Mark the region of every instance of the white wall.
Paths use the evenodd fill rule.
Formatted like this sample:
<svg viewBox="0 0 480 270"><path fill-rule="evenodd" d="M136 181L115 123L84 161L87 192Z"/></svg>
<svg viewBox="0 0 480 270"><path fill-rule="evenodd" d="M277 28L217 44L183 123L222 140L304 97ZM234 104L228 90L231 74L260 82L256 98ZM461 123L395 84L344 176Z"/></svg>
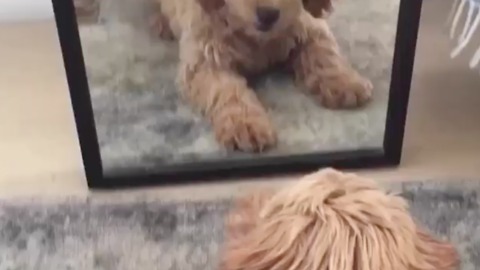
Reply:
<svg viewBox="0 0 480 270"><path fill-rule="evenodd" d="M52 7L51 0L0 0L0 22L9 21L23 21L40 20L53 18L53 12Z"/></svg>

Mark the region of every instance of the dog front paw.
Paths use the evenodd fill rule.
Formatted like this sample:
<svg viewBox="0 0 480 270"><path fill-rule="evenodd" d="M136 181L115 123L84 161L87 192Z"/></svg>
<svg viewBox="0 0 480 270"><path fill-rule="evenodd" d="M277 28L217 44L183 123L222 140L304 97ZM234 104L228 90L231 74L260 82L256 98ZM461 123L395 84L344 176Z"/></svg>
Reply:
<svg viewBox="0 0 480 270"><path fill-rule="evenodd" d="M371 100L373 90L373 86L370 80L364 78L357 74L353 74L348 76L341 76L337 79L321 85L320 90L315 92L316 95L320 103L324 106L331 109L352 108L359 107L366 104L367 102Z"/></svg>
<svg viewBox="0 0 480 270"><path fill-rule="evenodd" d="M245 108L225 108L214 117L213 121L213 125L217 141L227 148L230 149L239 150L247 152L261 152L269 148L275 144L277 140L276 134L267 114L263 111L249 111Z"/></svg>

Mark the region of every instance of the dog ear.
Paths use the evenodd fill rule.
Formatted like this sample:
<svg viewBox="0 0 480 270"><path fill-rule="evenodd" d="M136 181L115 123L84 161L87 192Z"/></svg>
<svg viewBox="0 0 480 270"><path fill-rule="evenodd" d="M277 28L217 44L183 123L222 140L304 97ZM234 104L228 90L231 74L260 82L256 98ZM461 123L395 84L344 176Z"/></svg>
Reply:
<svg viewBox="0 0 480 270"><path fill-rule="evenodd" d="M209 12L211 12L220 8L225 4L224 0L197 0L202 8L206 11Z"/></svg>
<svg viewBox="0 0 480 270"><path fill-rule="evenodd" d="M232 208L226 219L226 228L228 239L234 242L252 231L256 226L259 221L261 210L265 204L274 194L274 190L270 189L264 189L238 198L235 200Z"/></svg>
<svg viewBox="0 0 480 270"><path fill-rule="evenodd" d="M315 240L319 243L321 237L326 237L317 231L314 231L315 227L312 224L312 220L306 217L297 216L285 217L258 222L244 234L233 239L230 233L221 262L220 270L232 270L249 269L256 270L279 269L308 269L309 262L304 259L306 252L304 243L313 244L307 238ZM324 256L320 252L319 256ZM311 269L321 269L315 268L311 267Z"/></svg>
<svg viewBox="0 0 480 270"><path fill-rule="evenodd" d="M432 266L432 269L445 270L449 270L458 269L459 263L459 257L457 252L453 245L447 242L441 241L436 239L426 232L422 230L417 227L417 233L418 239L417 248L419 252L423 255L425 260Z"/></svg>
<svg viewBox="0 0 480 270"><path fill-rule="evenodd" d="M320 18L326 15L324 14L327 13L331 11L332 7L332 0L303 0L303 5L305 9L306 10L313 16L317 18Z"/></svg>
<svg viewBox="0 0 480 270"><path fill-rule="evenodd" d="M225 244L222 254L220 266L220 270L238 270L243 269L256 270L279 269L320 269L310 265L311 261L304 260L306 252L305 248L315 248L313 243L324 243L325 235L332 232L325 230L321 230L323 226L314 226L315 219L313 217L293 214L289 215L277 215L266 217L262 216L263 209L276 193L273 189L267 189L262 191L258 191L248 196L237 199L230 213L227 217ZM317 254L322 257L321 252Z"/></svg>

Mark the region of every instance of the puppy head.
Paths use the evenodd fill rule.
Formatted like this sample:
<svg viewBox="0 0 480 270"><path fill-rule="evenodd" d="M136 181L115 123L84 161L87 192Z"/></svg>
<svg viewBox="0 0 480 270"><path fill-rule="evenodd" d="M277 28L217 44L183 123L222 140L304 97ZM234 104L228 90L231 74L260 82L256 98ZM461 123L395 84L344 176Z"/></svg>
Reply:
<svg viewBox="0 0 480 270"><path fill-rule="evenodd" d="M233 210L235 219L231 219L228 227L227 244L222 259L221 270L262 270L281 269L304 270L332 270L336 269L357 270L375 270L386 269L409 270L453 270L458 268L458 258L454 248L450 244L436 240L417 226L409 214L406 203L402 198L382 192L376 186L374 182L349 174L344 174L330 170L326 170L308 176L302 181L277 193L245 198L237 201L237 205Z"/></svg>
<svg viewBox="0 0 480 270"><path fill-rule="evenodd" d="M331 0L197 0L204 9L209 13L214 13L215 11L222 10L226 11L227 19L236 27L261 35L270 35L281 32L297 22L299 17L305 10L315 17L322 17L331 7Z"/></svg>

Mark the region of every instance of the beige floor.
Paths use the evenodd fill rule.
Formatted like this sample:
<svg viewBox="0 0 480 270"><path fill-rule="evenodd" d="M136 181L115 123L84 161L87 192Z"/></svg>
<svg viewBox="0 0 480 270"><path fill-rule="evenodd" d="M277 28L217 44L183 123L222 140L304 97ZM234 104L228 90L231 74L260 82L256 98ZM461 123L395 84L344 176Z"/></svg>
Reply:
<svg viewBox="0 0 480 270"><path fill-rule="evenodd" d="M84 195L88 193L83 172L58 41L53 21L39 23L0 25L0 197L21 196L43 196L49 198L59 196ZM398 168L378 170L364 170L358 172L382 180L408 180L432 178L454 179L480 179L480 73L469 70L464 59L450 60L448 54L449 44L440 28L441 19L447 11L447 1L425 1L410 104L402 165ZM149 193L165 198L222 196L236 193L240 189L249 188L253 186L275 184L296 177L290 176L279 179L248 179L232 183L218 183L190 186L150 189ZM117 192L116 194L130 194L130 192Z"/></svg>

